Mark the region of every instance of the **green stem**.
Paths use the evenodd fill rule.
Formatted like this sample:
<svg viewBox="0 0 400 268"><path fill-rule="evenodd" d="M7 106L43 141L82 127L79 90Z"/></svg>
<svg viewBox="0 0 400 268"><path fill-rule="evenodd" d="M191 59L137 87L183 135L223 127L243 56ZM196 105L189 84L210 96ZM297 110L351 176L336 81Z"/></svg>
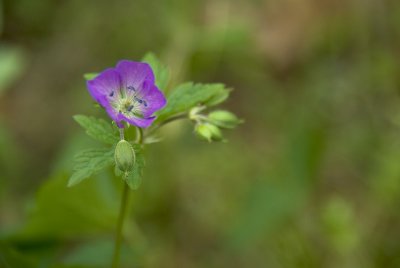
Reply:
<svg viewBox="0 0 400 268"><path fill-rule="evenodd" d="M137 128L137 132L136 143L140 144L141 146L143 143L143 135L144 137L143 130L141 128Z"/></svg>
<svg viewBox="0 0 400 268"><path fill-rule="evenodd" d="M116 235L115 242L115 246L113 255L112 268L118 268L119 262L121 245L122 241L123 227L124 220L126 212L127 202L128 204L129 192L129 188L126 182L123 182L124 186L123 185L123 190L120 209L119 214L117 225Z"/></svg>
<svg viewBox="0 0 400 268"><path fill-rule="evenodd" d="M152 134L157 130L163 126L171 122L176 120L185 119L187 118L187 114L178 114L180 115L173 116L161 122L157 125L156 125L151 129L148 132L146 136L150 136Z"/></svg>
<svg viewBox="0 0 400 268"><path fill-rule="evenodd" d="M115 240L115 244L114 251L113 255L112 268L118 268L120 256L121 247L123 235L123 226L126 213L129 196L130 191L128 185L124 180L123 185L124 183L119 215L117 225L116 235ZM138 132L137 141L135 141L139 144L143 144L143 132L141 128L137 128ZM120 131L120 136L121 140L124 139L124 133L123 129L121 130Z"/></svg>

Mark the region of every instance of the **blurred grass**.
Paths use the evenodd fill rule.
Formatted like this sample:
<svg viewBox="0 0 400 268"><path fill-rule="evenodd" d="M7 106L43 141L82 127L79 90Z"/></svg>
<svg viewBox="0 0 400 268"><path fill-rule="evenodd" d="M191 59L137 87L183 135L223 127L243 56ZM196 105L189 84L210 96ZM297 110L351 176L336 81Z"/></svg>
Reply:
<svg viewBox="0 0 400 268"><path fill-rule="evenodd" d="M52 1L6 0L2 2L0 53L0 226L0 267L8 261L19 267L105 267L112 236L120 184L111 177L112 172L101 174L74 188L65 188L65 181L71 171L71 157L78 149L89 145L70 116L77 114L103 115L92 103L82 78L83 73L96 72L113 65L121 58L139 59L148 51L154 51L168 66L172 74L171 86L187 80L204 83L221 82L235 89L225 106L247 121L236 130L227 134L228 144L206 144L196 140L189 122L175 123L163 130L165 142L149 147L146 173L142 186L133 196L131 207L132 216L125 231L126 267L400 267L400 232L396 228L400 222L397 210L400 199L399 141L399 87L400 3L388 0L314 1L310 0L260 1L115 1ZM93 246L102 258L93 258Z"/></svg>

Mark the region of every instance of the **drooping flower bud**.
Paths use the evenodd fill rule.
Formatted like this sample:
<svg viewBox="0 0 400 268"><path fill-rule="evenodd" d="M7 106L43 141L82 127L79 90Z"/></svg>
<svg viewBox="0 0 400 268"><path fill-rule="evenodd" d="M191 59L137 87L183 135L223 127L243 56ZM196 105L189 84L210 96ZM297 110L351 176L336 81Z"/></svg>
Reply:
<svg viewBox="0 0 400 268"><path fill-rule="evenodd" d="M238 118L237 117L237 116L230 112L223 110L212 111L208 116L208 120L209 118L210 122L220 127L230 129L235 127L244 121Z"/></svg>
<svg viewBox="0 0 400 268"><path fill-rule="evenodd" d="M195 131L199 138L200 138L209 142L214 141L222 141L223 139L222 133L218 127L212 124L206 123L202 124L197 124L195 128Z"/></svg>
<svg viewBox="0 0 400 268"><path fill-rule="evenodd" d="M135 153L133 148L130 143L125 140L120 140L117 144L115 150L115 154L114 154L116 166L119 170L127 174L133 169L135 162Z"/></svg>
<svg viewBox="0 0 400 268"><path fill-rule="evenodd" d="M222 133L218 127L212 124L207 124L207 125L210 130L212 134L212 140L215 141L220 141L224 140L222 134Z"/></svg>

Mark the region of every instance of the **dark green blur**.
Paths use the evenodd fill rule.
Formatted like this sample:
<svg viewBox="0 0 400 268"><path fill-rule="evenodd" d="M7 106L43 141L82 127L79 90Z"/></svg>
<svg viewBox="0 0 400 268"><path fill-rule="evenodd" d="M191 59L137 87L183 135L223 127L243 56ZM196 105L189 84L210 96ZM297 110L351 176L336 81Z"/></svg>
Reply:
<svg viewBox="0 0 400 268"><path fill-rule="evenodd" d="M209 268L230 267L333 267L400 267L400 2L395 0L204 0L135 1L75 0L0 0L0 268L74 268L110 266L122 182L109 170L71 188L66 187L72 168L72 156L81 149L97 146L71 118L75 113L107 118L104 112L94 104L85 87L84 73L97 72L115 65L119 59L139 60L148 51L155 52L172 72L171 88L184 81L207 83L221 82L234 89L229 100L222 106L246 121L234 130L223 132L229 143L209 143L198 140L189 121L177 122L163 128L164 141L147 147L147 166L141 187L132 193L129 218L124 232L123 267Z"/></svg>

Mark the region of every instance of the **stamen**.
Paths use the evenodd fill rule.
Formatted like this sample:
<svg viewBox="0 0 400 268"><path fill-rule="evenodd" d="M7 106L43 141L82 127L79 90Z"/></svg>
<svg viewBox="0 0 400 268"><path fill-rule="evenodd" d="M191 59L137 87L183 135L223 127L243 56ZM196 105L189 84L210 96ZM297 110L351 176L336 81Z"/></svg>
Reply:
<svg viewBox="0 0 400 268"><path fill-rule="evenodd" d="M127 109L128 112L132 112L130 111L135 107L132 105L130 105Z"/></svg>
<svg viewBox="0 0 400 268"><path fill-rule="evenodd" d="M136 89L132 86L128 86L127 89L134 91L136 91Z"/></svg>
<svg viewBox="0 0 400 268"><path fill-rule="evenodd" d="M108 95L111 97L115 96L114 95L114 91L113 91Z"/></svg>
<svg viewBox="0 0 400 268"><path fill-rule="evenodd" d="M145 101L141 99L136 97L137 96L134 96L134 100L140 103L140 104L144 103L146 102ZM145 104L145 105L146 105L147 104Z"/></svg>

